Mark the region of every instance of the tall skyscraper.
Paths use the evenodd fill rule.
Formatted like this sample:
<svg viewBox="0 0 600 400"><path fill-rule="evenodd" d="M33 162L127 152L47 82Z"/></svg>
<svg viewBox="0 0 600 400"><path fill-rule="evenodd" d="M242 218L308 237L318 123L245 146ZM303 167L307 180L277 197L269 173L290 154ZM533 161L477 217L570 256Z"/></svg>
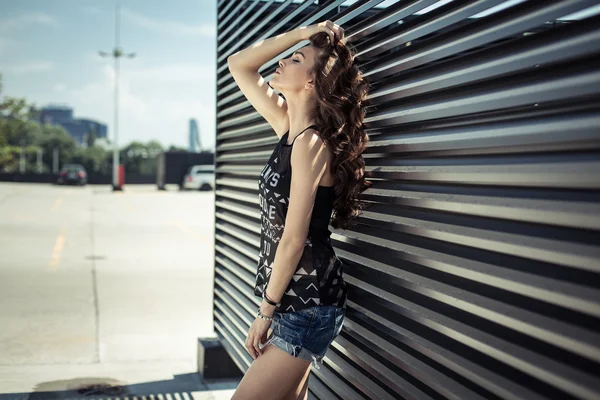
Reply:
<svg viewBox="0 0 600 400"><path fill-rule="evenodd" d="M189 119L189 142L188 151L193 152L201 152L202 150L199 132L196 119Z"/></svg>

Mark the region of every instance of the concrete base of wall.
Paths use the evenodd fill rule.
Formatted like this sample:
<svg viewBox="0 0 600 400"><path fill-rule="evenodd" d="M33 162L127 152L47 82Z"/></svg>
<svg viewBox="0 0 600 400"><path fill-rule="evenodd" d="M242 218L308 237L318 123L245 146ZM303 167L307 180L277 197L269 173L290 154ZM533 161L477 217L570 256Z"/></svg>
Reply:
<svg viewBox="0 0 600 400"><path fill-rule="evenodd" d="M219 339L215 337L198 338L198 372L205 380L220 379L241 379L243 374L222 345Z"/></svg>

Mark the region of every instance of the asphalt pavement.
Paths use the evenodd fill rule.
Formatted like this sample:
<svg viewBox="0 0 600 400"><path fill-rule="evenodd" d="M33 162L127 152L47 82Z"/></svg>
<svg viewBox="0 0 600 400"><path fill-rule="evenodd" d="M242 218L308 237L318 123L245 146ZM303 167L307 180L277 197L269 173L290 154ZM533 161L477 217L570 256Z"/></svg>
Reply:
<svg viewBox="0 0 600 400"><path fill-rule="evenodd" d="M69 391L91 385L97 388L122 385L130 396L137 393L187 393L194 399L225 399L231 397L236 383L207 386L196 373L197 342L199 337L214 336L212 316L214 249L214 192L180 191L174 186L160 192L155 185L125 185L124 192L113 192L109 185L59 186L46 184L0 183L0 351L0 399L43 399L31 393L54 393L48 399L74 398Z"/></svg>

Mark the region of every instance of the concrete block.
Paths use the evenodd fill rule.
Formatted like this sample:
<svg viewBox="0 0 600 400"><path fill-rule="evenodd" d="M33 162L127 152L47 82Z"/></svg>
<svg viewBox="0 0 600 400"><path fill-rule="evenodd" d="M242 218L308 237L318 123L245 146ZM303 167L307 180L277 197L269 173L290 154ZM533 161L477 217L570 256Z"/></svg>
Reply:
<svg viewBox="0 0 600 400"><path fill-rule="evenodd" d="M243 374L222 345L220 341L217 337L206 337L198 339L198 372L205 380L222 379L241 379Z"/></svg>

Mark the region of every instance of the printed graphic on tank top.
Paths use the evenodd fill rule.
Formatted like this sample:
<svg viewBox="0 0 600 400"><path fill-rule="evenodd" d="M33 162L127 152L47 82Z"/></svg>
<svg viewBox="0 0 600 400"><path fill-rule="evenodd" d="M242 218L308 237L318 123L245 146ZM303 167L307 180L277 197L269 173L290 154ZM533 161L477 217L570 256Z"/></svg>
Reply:
<svg viewBox="0 0 600 400"><path fill-rule="evenodd" d="M342 262L336 255L330 241L330 232L328 228L332 212L334 193L333 187L318 186L309 228L302 255L296 267L295 272L281 300L281 305L274 311L281 312L294 312L306 308L322 305L335 305L345 309L347 286L344 281ZM269 282L277 249L283 233L290 199L291 169L291 153L295 139L288 146L287 142L289 130L281 138L259 176L259 198L261 221L260 249L254 294L261 297Z"/></svg>

